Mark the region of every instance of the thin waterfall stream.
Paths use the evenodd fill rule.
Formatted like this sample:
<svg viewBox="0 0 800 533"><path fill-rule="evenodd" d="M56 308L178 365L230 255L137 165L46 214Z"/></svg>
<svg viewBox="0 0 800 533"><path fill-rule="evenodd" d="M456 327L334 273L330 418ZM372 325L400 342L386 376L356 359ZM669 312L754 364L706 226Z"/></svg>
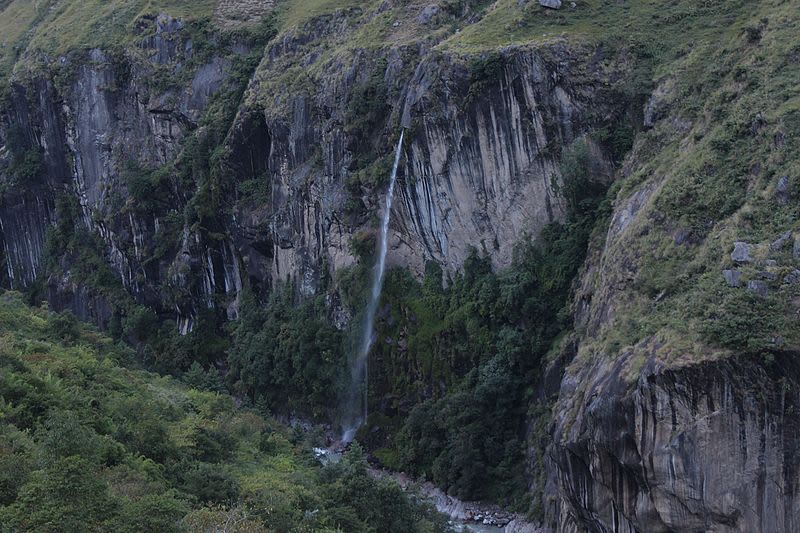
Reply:
<svg viewBox="0 0 800 533"><path fill-rule="evenodd" d="M398 142L382 215L379 252L374 269L372 286L364 317L362 339L356 356L353 361L351 371L351 381L344 408L342 430L342 443L348 443L352 441L358 428L367 421L368 409L368 356L374 340L374 320L381 293L388 245L388 236L390 217L398 168L401 154L404 135L404 130L401 130L400 138Z"/></svg>

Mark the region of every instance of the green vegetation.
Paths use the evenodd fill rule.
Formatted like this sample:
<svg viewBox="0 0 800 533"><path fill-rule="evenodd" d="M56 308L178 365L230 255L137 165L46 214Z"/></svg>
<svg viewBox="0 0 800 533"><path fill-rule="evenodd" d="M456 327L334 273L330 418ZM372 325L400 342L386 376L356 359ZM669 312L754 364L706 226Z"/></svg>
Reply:
<svg viewBox="0 0 800 533"><path fill-rule="evenodd" d="M133 357L129 349L78 324L74 317L25 306L17 293L0 294L0 521L4 531L63 532L105 531L148 532L213 531L232 521L239 524L237 531L258 532L307 531L390 532L430 532L442 530L442 520L424 508L411 503L395 483L369 477L361 448L354 446L338 464L322 467L315 464L306 438L249 409L236 409L230 396L188 388L169 378L119 366Z"/></svg>
<svg viewBox="0 0 800 533"><path fill-rule="evenodd" d="M466 52L472 52L511 45L551 41L567 37L573 40L598 41L610 44L624 44L654 57L667 58L693 39L704 39L729 30L746 3L741 1L713 0L698 3L687 0L674 0L667 4L653 0L620 3L603 0L577 0L574 10L567 5L557 11L541 7L537 2L520 3L515 0L500 0L491 5L475 23L467 25L438 46L443 49Z"/></svg>
<svg viewBox="0 0 800 533"><path fill-rule="evenodd" d="M795 82L800 76L797 45L791 38L800 26L796 11L784 2L764 2L752 11L725 6L734 21L714 38L698 41L658 68L670 74L663 79L658 114L670 116L639 136L627 166L636 170L620 182L619 203L634 194L651 194L636 220L605 254L616 259L607 264L606 276L619 276L613 265L626 264L636 275L620 296L627 304L602 333L584 347L584 354L602 353L615 356L649 338L660 343L659 356L669 361L695 360L732 351L757 355L800 347L800 329L795 318L797 286L785 281L796 265L791 252L791 240L775 250L769 246L787 231L797 231L796 177L800 168L796 122L800 90ZM752 261L738 264L730 258L735 240L751 243ZM741 272L740 287L729 286L721 273L726 268ZM790 196L782 200L775 188L783 176ZM762 295L746 288L748 281L764 287Z"/></svg>
<svg viewBox="0 0 800 533"><path fill-rule="evenodd" d="M571 325L566 310L571 283L583 260L593 227L608 217L609 203L603 202L605 186L592 179L583 141L565 151L562 167L568 194L569 216L565 223L546 227L538 242L520 242L511 268L495 274L488 259L473 250L460 272L444 286L440 267L430 262L422 283L418 283L403 269L389 272L381 299L391 310L377 325L379 336L371 355L370 395L374 414L381 410L369 422L382 433L366 432L362 437L373 446L383 447L378 454L389 466L425 476L460 497L490 499L526 509L526 486L523 469L524 435L532 384L537 383L555 337Z"/></svg>
<svg viewBox="0 0 800 533"><path fill-rule="evenodd" d="M3 41L0 50L0 76L5 78L25 46L25 33L35 22L39 11L35 2L24 0L15 0L11 2L4 2L0 7L0 32Z"/></svg>
<svg viewBox="0 0 800 533"><path fill-rule="evenodd" d="M210 0L117 0L107 1L103 0L73 1L63 0L51 4L42 2L39 8L42 12L35 26L29 45L29 52L34 53L39 51L57 55L84 48L113 48L127 43L135 35L134 22L144 15L165 12L174 17L186 17L192 19L210 18L216 1Z"/></svg>
<svg viewBox="0 0 800 533"><path fill-rule="evenodd" d="M295 28L312 19L338 11L350 8L356 8L371 7L378 3L374 1L370 2L365 2L362 0L320 0L296 1L283 2L280 18L282 28L285 29Z"/></svg>
<svg viewBox="0 0 800 533"><path fill-rule="evenodd" d="M10 128L7 134L6 146L11 156L11 160L7 170L8 175L11 179L14 185L23 186L29 185L36 180L41 172L43 164L43 157L38 147L32 146L26 141L24 133L17 128Z"/></svg>
<svg viewBox="0 0 800 533"><path fill-rule="evenodd" d="M234 327L234 341L228 357L231 370L229 378L234 391L248 397L255 403L283 413L302 412L321 418L331 419L336 415L339 393L347 367L347 360L344 354L344 335L329 324L323 296L296 304L292 287L277 289L265 309L260 309L251 294L244 294L239 318Z"/></svg>

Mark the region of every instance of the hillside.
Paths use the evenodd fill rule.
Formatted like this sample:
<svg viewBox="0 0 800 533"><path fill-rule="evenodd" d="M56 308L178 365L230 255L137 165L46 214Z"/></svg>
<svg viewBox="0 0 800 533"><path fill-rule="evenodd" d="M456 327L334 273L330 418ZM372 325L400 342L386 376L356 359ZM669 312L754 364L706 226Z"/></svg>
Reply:
<svg viewBox="0 0 800 533"><path fill-rule="evenodd" d="M173 379L120 366L134 357L130 350L79 324L71 314L55 314L25 306L18 293L0 294L0 524L2 531L86 531L133 532L226 531L248 532L287 531L436 531L442 528L436 516L411 504L397 485L369 477L361 450L352 449L339 464L319 467L310 450L314 436L292 431L252 409L236 409L234 399L225 394L189 388Z"/></svg>
<svg viewBox="0 0 800 533"><path fill-rule="evenodd" d="M797 466L800 265L800 44L800 4L795 0L616 1L578 0L547 8L535 0L40 1L0 0L2 98L0 102L0 286L20 292L26 303L71 313L108 334L129 363L191 383L227 390L247 407L339 427L347 397L366 398L358 442L385 467L423 477L460 498L493 501L553 531L793 531L800 525ZM352 377L381 236L378 229L400 130L404 132L388 234L387 274L379 297L366 383ZM313 470L287 447L286 470L314 478Z"/></svg>

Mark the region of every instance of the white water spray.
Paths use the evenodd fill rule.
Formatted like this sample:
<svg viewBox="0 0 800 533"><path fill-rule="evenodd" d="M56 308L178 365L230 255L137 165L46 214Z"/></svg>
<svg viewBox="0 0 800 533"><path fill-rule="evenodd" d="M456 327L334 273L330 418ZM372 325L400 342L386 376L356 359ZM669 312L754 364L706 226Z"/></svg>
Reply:
<svg viewBox="0 0 800 533"><path fill-rule="evenodd" d="M374 340L373 324L380 297L385 268L385 264L388 245L388 236L390 216L396 179L401 153L404 134L403 129L397 146L388 190L386 196L381 225L379 254L374 268L372 289L366 309L363 327L363 335L358 353L353 363L350 388L344 413L342 442L347 443L352 441L358 428L367 420L368 410L367 405L368 356Z"/></svg>

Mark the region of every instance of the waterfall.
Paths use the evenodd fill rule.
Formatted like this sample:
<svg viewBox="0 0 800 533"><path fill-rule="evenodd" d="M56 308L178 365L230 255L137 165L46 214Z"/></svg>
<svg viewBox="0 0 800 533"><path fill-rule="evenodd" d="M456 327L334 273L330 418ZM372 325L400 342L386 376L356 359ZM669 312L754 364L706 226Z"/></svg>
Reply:
<svg viewBox="0 0 800 533"><path fill-rule="evenodd" d="M388 245L388 236L390 216L398 167L400 159L404 134L404 129L401 133L397 146L381 221L379 252L374 269L372 286L364 317L362 338L357 355L353 361L350 386L344 412L342 441L348 443L352 441L359 426L367 420L368 364L368 356L374 340L373 324L380 297L385 268L385 264Z"/></svg>

